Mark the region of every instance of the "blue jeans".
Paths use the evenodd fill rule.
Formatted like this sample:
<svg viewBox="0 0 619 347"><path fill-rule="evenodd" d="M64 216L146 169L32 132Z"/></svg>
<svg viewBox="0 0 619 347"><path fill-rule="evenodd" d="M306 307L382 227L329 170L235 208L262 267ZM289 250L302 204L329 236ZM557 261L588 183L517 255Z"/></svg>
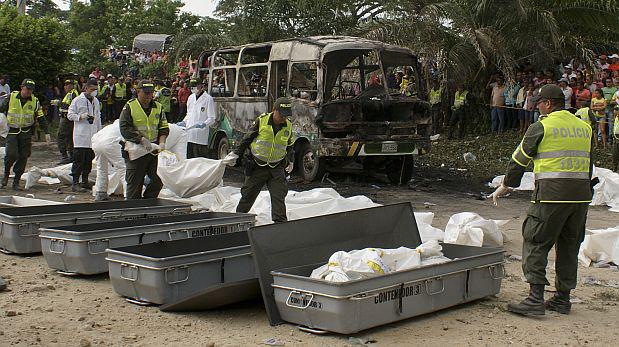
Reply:
<svg viewBox="0 0 619 347"><path fill-rule="evenodd" d="M506 122L505 121L505 109L497 107L493 107L491 111L491 119L492 129L490 129L494 132L503 132L505 129Z"/></svg>

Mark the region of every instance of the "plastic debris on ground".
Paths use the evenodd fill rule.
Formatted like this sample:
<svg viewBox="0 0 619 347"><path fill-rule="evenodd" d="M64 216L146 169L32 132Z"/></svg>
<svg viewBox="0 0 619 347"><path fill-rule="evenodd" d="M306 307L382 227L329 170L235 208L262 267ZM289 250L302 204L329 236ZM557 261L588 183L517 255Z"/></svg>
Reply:
<svg viewBox="0 0 619 347"><path fill-rule="evenodd" d="M472 246L501 247L504 242L504 236L499 227L504 225L509 222L506 220L487 220L475 213L469 212L463 212L451 216L445 229L444 242L448 243Z"/></svg>
<svg viewBox="0 0 619 347"><path fill-rule="evenodd" d="M613 263L619 266L619 226L616 227L598 230L588 230L582 243L580 248L578 257L579 261L582 265L587 267L597 263Z"/></svg>
<svg viewBox="0 0 619 347"><path fill-rule="evenodd" d="M586 276L581 279L582 284L586 285L599 286L613 288L619 289L619 281L613 280L603 280L597 279L591 276Z"/></svg>
<svg viewBox="0 0 619 347"><path fill-rule="evenodd" d="M332 282L346 282L384 275L400 271L403 271L429 265L442 263L452 260L443 256L442 247L435 239L422 244L414 249L403 247L392 249L368 248L360 250L354 250L349 252L341 251L335 252L329 259L327 263L313 270L310 277L316 279L321 279Z"/></svg>

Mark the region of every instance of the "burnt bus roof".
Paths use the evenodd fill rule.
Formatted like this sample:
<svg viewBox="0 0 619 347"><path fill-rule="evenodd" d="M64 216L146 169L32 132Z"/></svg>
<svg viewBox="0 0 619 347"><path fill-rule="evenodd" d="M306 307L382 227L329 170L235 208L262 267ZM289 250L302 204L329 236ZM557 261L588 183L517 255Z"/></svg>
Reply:
<svg viewBox="0 0 619 347"><path fill-rule="evenodd" d="M363 38L348 36L312 36L308 37L294 38L262 43L253 43L237 46L231 46L214 49L205 50L202 54L207 54L211 55L217 51L225 51L241 49L251 47L271 46L270 60L295 60L299 61L318 60L327 53L342 50L360 49L361 50L370 49L387 50L415 56L415 54L408 48Z"/></svg>

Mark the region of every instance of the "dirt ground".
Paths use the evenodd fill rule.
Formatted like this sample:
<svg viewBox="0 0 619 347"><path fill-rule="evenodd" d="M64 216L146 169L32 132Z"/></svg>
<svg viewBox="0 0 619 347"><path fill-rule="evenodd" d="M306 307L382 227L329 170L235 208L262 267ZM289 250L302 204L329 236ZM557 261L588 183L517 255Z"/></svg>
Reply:
<svg viewBox="0 0 619 347"><path fill-rule="evenodd" d="M8 280L9 291L0 292L0 345L88 346L93 345L135 345L140 346L187 345L259 345L272 338L286 345L352 345L366 342L377 346L406 345L577 345L611 346L615 344L619 334L615 329L619 320L619 289L581 283L587 275L600 280L619 280L619 272L615 269L579 268L579 286L574 292L576 302L569 316L550 313L539 319L524 318L505 312L506 303L522 299L527 287L522 275L521 263L514 259L506 264L507 275L499 295L449 309L362 332L353 336L332 335L318 336L299 331L295 325L269 326L264 308L259 300L212 311L196 313L162 313L155 307L141 307L129 303L114 293L107 275L72 278L62 276L48 268L42 256L11 256L0 254L0 275ZM517 193L503 200L499 208L478 198L481 192L490 192L479 184L469 187L466 179L460 179L457 171L421 169L413 187L398 187L387 184L384 179L332 175L335 189L345 196L364 194L378 203L410 201L418 211L435 212L434 226L444 229L451 214L467 211L476 212L486 218L511 220L503 229L507 237L505 248L507 255L521 255L521 239L520 230L528 205L528 193ZM591 229L619 226L619 216L602 207L590 208L587 227ZM48 168L57 160L53 149L37 144L30 164ZM37 197L61 201L68 195L68 186L60 194L52 192L57 188L38 187L16 195L33 194ZM241 173L233 169L226 178L226 184L239 185ZM322 185L318 183L309 185L293 184L291 189L302 190ZM552 254L549 273L550 283L554 278ZM92 197L79 193L77 201L87 201ZM12 195L13 191L0 191L0 195ZM334 186L327 181L325 186Z"/></svg>

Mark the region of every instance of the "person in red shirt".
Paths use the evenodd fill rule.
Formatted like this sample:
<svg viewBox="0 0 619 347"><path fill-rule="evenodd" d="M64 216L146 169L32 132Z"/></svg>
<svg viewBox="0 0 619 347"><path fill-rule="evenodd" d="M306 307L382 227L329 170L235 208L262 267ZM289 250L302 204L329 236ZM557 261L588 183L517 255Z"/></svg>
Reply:
<svg viewBox="0 0 619 347"><path fill-rule="evenodd" d="M576 99L575 101L576 109L579 109L585 106L582 105L589 105L590 103L591 97L591 93L589 89L584 86L583 82L578 82L577 85L577 89L576 89L574 94Z"/></svg>
<svg viewBox="0 0 619 347"><path fill-rule="evenodd" d="M188 99L191 94L191 90L187 87L187 85L185 81L181 81L180 84L181 87L178 92L179 112L179 119L183 120L186 115L187 111L187 103Z"/></svg>
<svg viewBox="0 0 619 347"><path fill-rule="evenodd" d="M619 70L619 55L615 54L609 57L612 59L612 64L610 64L608 69L613 72Z"/></svg>

